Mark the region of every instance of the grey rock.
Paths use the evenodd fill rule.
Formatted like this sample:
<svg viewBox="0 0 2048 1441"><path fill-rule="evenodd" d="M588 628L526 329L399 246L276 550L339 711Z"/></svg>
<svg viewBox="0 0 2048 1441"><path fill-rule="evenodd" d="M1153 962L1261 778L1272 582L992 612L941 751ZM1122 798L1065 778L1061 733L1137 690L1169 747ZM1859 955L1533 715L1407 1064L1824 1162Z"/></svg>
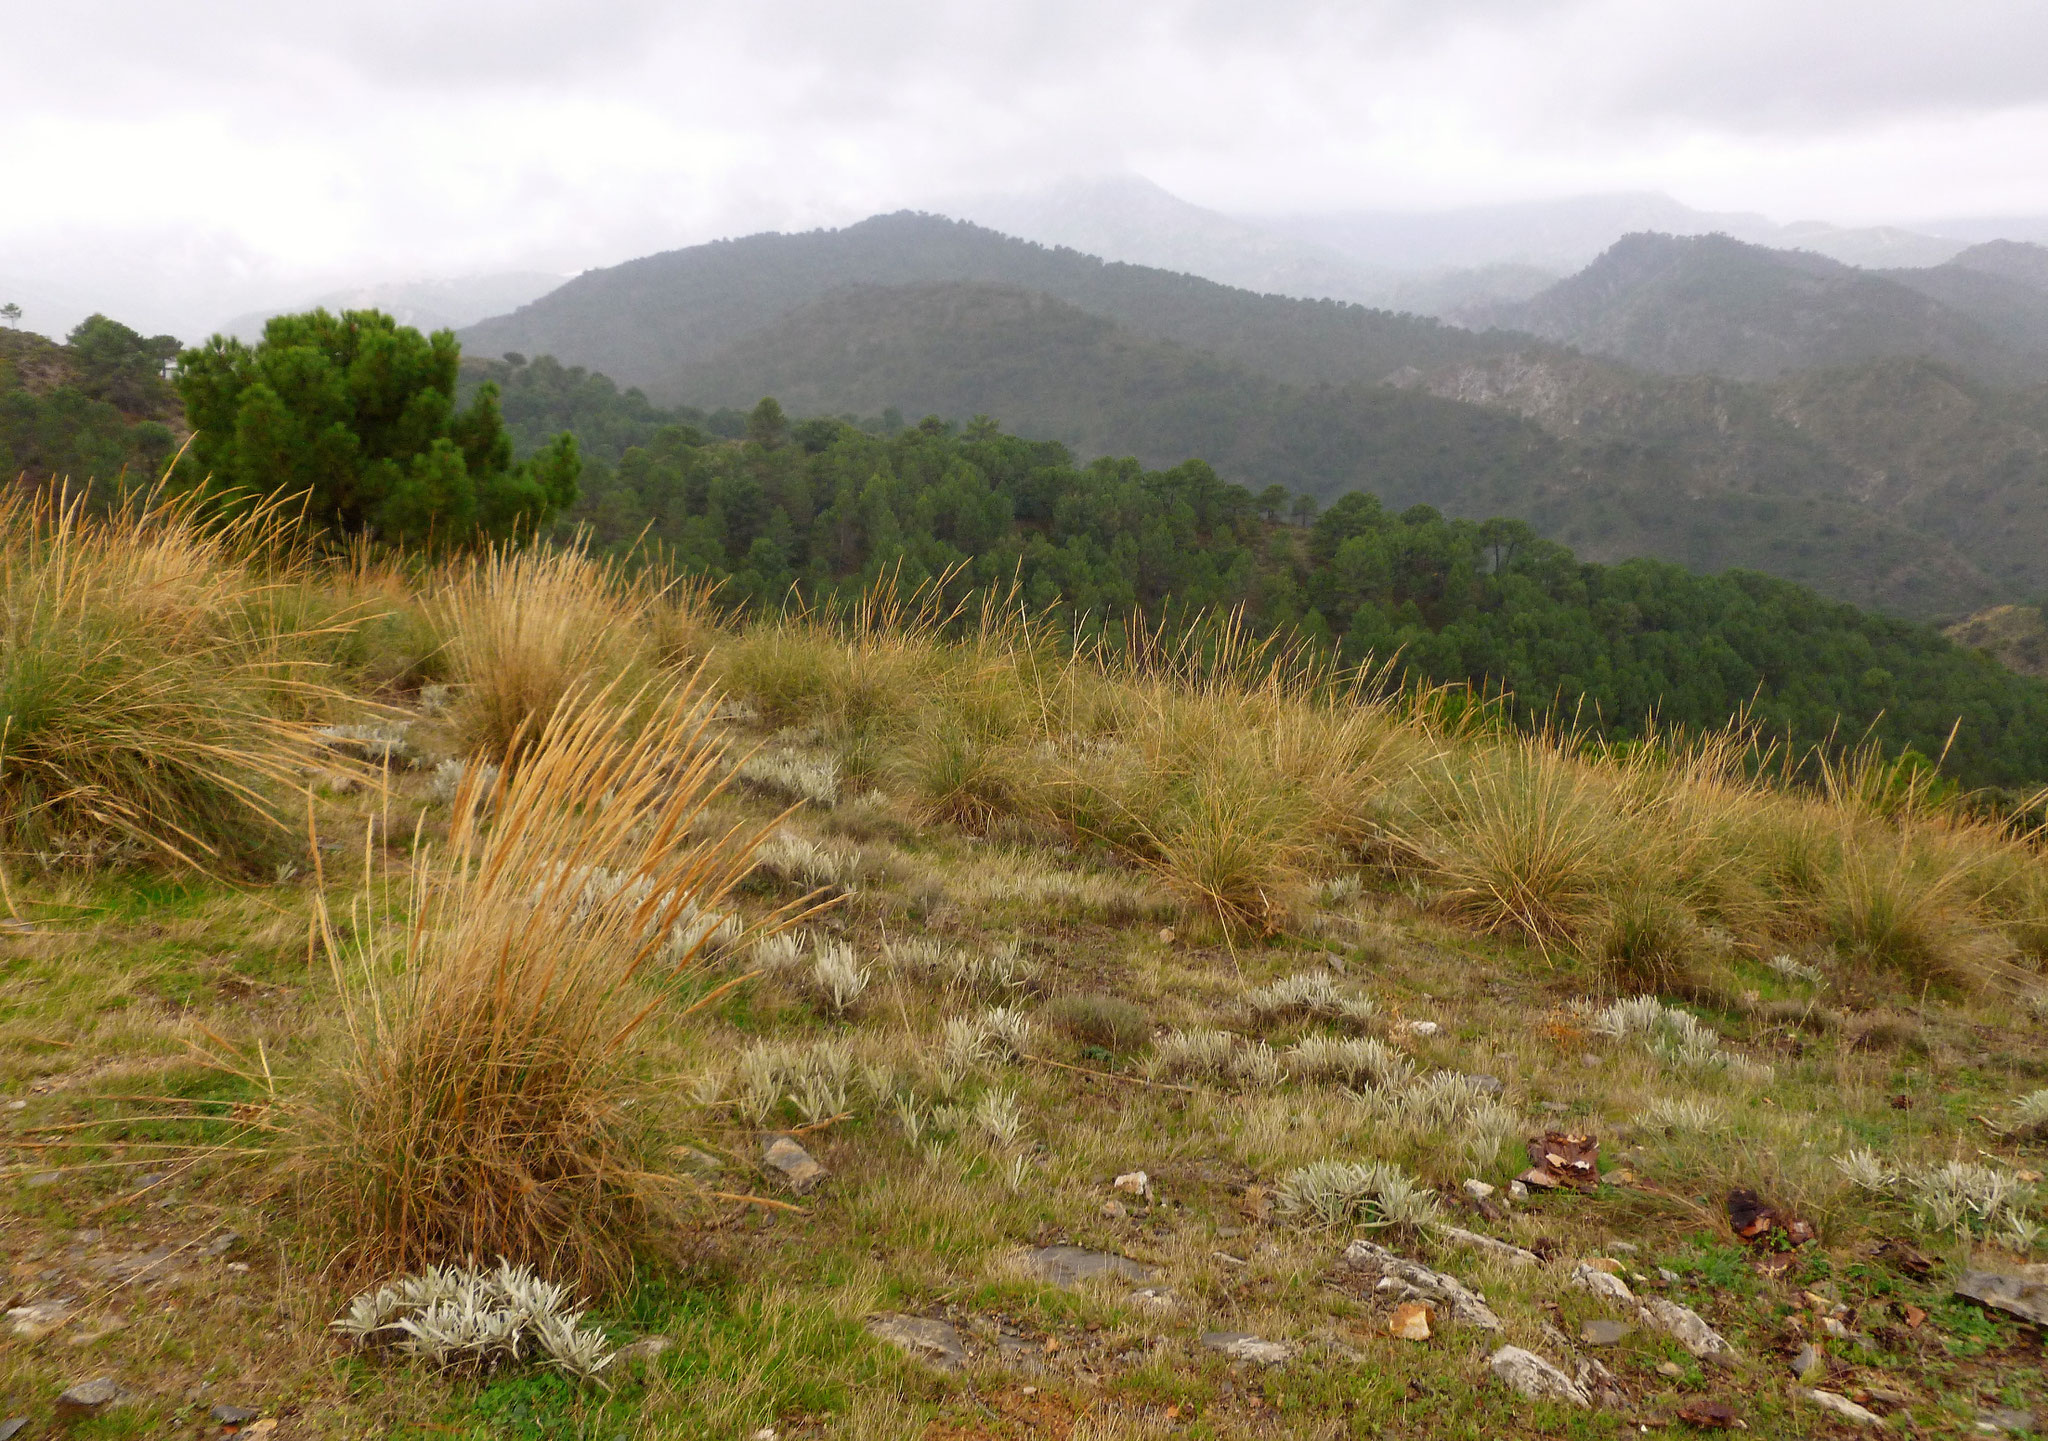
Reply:
<svg viewBox="0 0 2048 1441"><path fill-rule="evenodd" d="M1466 1076L1467 1081L1478 1091L1484 1095L1497 1097L1503 1094L1505 1089L1504 1083L1499 1077L1482 1073Z"/></svg>
<svg viewBox="0 0 2048 1441"><path fill-rule="evenodd" d="M1233 1359L1269 1366L1284 1364L1295 1354L1294 1348L1286 1343L1269 1341L1250 1333L1222 1332L1204 1332L1200 1339L1203 1347L1220 1352Z"/></svg>
<svg viewBox="0 0 2048 1441"><path fill-rule="evenodd" d="M1484 1201L1496 1194L1497 1188L1476 1178L1469 1178L1462 1183L1462 1188L1465 1194L1475 1201Z"/></svg>
<svg viewBox="0 0 2048 1441"><path fill-rule="evenodd" d="M2032 1410L2006 1407L1992 1407L1980 1411L1977 1418L1980 1428L1987 1426L1999 1431L2014 1433L2028 1433L2039 1429L2039 1419ZM5 1441L4 1434L0 1434L0 1441Z"/></svg>
<svg viewBox="0 0 2048 1441"><path fill-rule="evenodd" d="M1618 1276L1581 1261L1575 1267L1569 1279L1571 1285L1605 1300L1626 1304L1634 1303L1635 1297L1626 1283Z"/></svg>
<svg viewBox="0 0 2048 1441"><path fill-rule="evenodd" d="M102 1376L75 1383L59 1395L56 1405L60 1412L94 1414L119 1401L123 1389L110 1377Z"/></svg>
<svg viewBox="0 0 2048 1441"><path fill-rule="evenodd" d="M49 1300L12 1308L6 1312L11 1334L17 1338L32 1339L63 1326L73 1315L70 1304L61 1300Z"/></svg>
<svg viewBox="0 0 2048 1441"><path fill-rule="evenodd" d="M240 1426L259 1419L261 1413L259 1409L223 1403L213 1406L209 1413L209 1418L214 1424Z"/></svg>
<svg viewBox="0 0 2048 1441"><path fill-rule="evenodd" d="M241 1240L239 1233L228 1229L212 1239L203 1249L203 1254L210 1258L218 1258L225 1255L239 1244Z"/></svg>
<svg viewBox="0 0 2048 1441"><path fill-rule="evenodd" d="M1633 1243L1617 1240L1608 1242L1606 1249L1609 1253L1619 1256L1626 1255L1630 1256L1639 1254L1640 1247Z"/></svg>
<svg viewBox="0 0 2048 1441"><path fill-rule="evenodd" d="M1531 1267L1540 1265L1540 1259L1535 1253L1501 1240L1455 1226L1440 1225L1435 1228L1436 1234L1456 1244L1478 1250L1495 1258L1516 1266Z"/></svg>
<svg viewBox="0 0 2048 1441"><path fill-rule="evenodd" d="M1793 1375L1802 1380L1810 1379L1817 1373L1825 1372L1825 1359L1821 1351L1811 1343L1807 1343L1792 1359L1790 1364Z"/></svg>
<svg viewBox="0 0 2048 1441"><path fill-rule="evenodd" d="M33 1174L25 1178L24 1185L31 1188L41 1188L55 1183L61 1179L62 1173L53 1171Z"/></svg>
<svg viewBox="0 0 2048 1441"><path fill-rule="evenodd" d="M944 1370L956 1370L968 1361L968 1353L957 1329L943 1321L908 1315L890 1313L869 1318L866 1325L871 1334L896 1346L913 1357Z"/></svg>
<svg viewBox="0 0 2048 1441"><path fill-rule="evenodd" d="M1086 1282L1099 1279L1123 1280L1140 1286L1151 1284L1156 1278L1156 1273L1150 1268L1122 1256L1062 1244L1026 1250L1024 1257L1027 1268L1040 1279L1065 1289L1074 1289Z"/></svg>
<svg viewBox="0 0 2048 1441"><path fill-rule="evenodd" d="M1604 1318L1593 1318L1583 1323L1580 1332L1581 1340L1591 1346L1609 1346L1619 1344L1633 1334L1636 1328L1633 1324L1626 1321Z"/></svg>
<svg viewBox="0 0 2048 1441"><path fill-rule="evenodd" d="M1503 1346L1491 1354L1488 1365L1494 1376L1518 1394L1531 1399L1561 1400L1584 1408L1591 1408L1591 1398L1579 1384L1545 1359L1525 1349L1513 1346Z"/></svg>
<svg viewBox="0 0 2048 1441"><path fill-rule="evenodd" d="M0 1441L9 1441L24 1429L30 1420L24 1416L0 1420Z"/></svg>
<svg viewBox="0 0 2048 1441"><path fill-rule="evenodd" d="M1696 1358L1726 1363L1733 1362L1737 1354L1731 1344L1695 1312L1683 1306L1660 1297L1651 1297L1639 1304L1638 1315L1645 1323L1668 1333Z"/></svg>
<svg viewBox="0 0 2048 1441"><path fill-rule="evenodd" d="M1583 1053L1579 1059L1582 1067L1589 1069L1597 1068L1604 1064L1604 1058L1597 1053Z"/></svg>
<svg viewBox="0 0 2048 1441"><path fill-rule="evenodd" d="M795 1140L787 1136L778 1136L767 1144L763 1155L766 1164L778 1171L796 1195L806 1194L824 1182L832 1173L817 1161Z"/></svg>
<svg viewBox="0 0 2048 1441"><path fill-rule="evenodd" d="M1877 1426L1882 1424L1881 1418L1874 1413L1841 1395L1830 1391L1813 1389L1797 1392L1802 1398L1829 1411L1846 1420L1860 1425Z"/></svg>
<svg viewBox="0 0 2048 1441"><path fill-rule="evenodd" d="M1668 1268L1658 1267L1657 1272L1658 1278L1667 1284L1678 1284L1682 1279L1680 1274Z"/></svg>
<svg viewBox="0 0 2048 1441"><path fill-rule="evenodd" d="M1445 1320L1497 1332L1504 1329L1500 1320L1490 1309L1481 1293L1464 1285L1455 1278L1401 1257L1371 1242L1360 1239L1352 1242L1343 1253L1344 1262L1354 1266L1376 1269L1410 1293L1435 1302Z"/></svg>
<svg viewBox="0 0 2048 1441"><path fill-rule="evenodd" d="M1520 1180L1510 1182L1508 1189L1508 1194L1511 1200L1518 1201L1526 1201L1529 1197L1530 1193L1527 1186Z"/></svg>
<svg viewBox="0 0 2048 1441"><path fill-rule="evenodd" d="M1155 1312L1166 1313L1176 1310L1179 1303L1177 1295L1170 1287L1150 1286L1134 1289L1127 1298L1134 1304Z"/></svg>
<svg viewBox="0 0 2048 1441"><path fill-rule="evenodd" d="M2038 1325L2048 1325L2048 1264L2025 1267L2014 1273L1978 1271L1967 1272L1954 1288L1956 1294L1986 1306L2002 1310Z"/></svg>
<svg viewBox="0 0 2048 1441"><path fill-rule="evenodd" d="M667 1335L653 1334L636 1340L623 1347L616 1353L615 1363L652 1362L673 1348L674 1340Z"/></svg>

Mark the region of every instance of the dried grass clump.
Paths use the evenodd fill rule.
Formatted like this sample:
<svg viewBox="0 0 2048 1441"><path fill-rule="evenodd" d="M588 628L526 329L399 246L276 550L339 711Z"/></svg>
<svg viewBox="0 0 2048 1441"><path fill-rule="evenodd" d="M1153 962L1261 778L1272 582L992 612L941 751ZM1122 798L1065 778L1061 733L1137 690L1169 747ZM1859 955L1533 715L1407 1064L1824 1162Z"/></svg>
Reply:
<svg viewBox="0 0 2048 1441"><path fill-rule="evenodd" d="M632 595L611 566L599 563L580 548L506 546L493 548L459 568L432 601L433 618L446 635L449 671L457 690L451 718L464 748L501 762L511 758L572 693L613 685L619 694L646 672L652 656L641 621L645 598Z"/></svg>
<svg viewBox="0 0 2048 1441"><path fill-rule="evenodd" d="M1371 1086L1395 1091L1407 1086L1414 1077L1414 1064L1407 1056L1375 1037L1335 1037L1317 1034L1305 1037L1286 1052L1286 1065L1293 1074L1309 1080L1339 1084L1356 1089Z"/></svg>
<svg viewBox="0 0 2048 1441"><path fill-rule="evenodd" d="M2035 1137L2048 1136L2048 1089L2040 1089L2018 1099L2014 1104L2008 1129L2011 1134Z"/></svg>
<svg viewBox="0 0 2048 1441"><path fill-rule="evenodd" d="M1044 1007L1047 1023L1073 1040L1116 1055L1131 1055L1143 1049L1151 1038L1154 1023L1148 1010L1126 999L1099 993L1070 993L1055 997Z"/></svg>
<svg viewBox="0 0 2048 1441"><path fill-rule="evenodd" d="M202 523L192 502L151 500L138 510L88 516L82 498L14 490L0 497L0 846L17 855L90 863L128 853L151 852L195 864L256 859L280 837L278 794L304 788L299 773L312 748L306 726L294 720L333 696L301 659L324 634L295 629L268 611L268 593L295 573L282 561L284 581L267 580L255 560L282 550L286 530L271 508L232 522Z"/></svg>
<svg viewBox="0 0 2048 1441"><path fill-rule="evenodd" d="M1447 890L1448 906L1487 932L1518 932L1540 943L1578 938L1599 922L1621 866L1617 850L1625 831L1613 796L1588 767L1566 755L1554 737L1533 737L1484 749L1471 748L1425 774L1423 791L1403 831L1408 844L1424 858Z"/></svg>
<svg viewBox="0 0 2048 1441"><path fill-rule="evenodd" d="M1338 674L1302 655L1250 637L1237 616L1174 638L1143 636L1124 657L1096 655L1099 683L1063 687L1064 714L1050 704L1043 724L1062 741L1039 758L1049 777L1035 791L1046 814L1076 832L1108 842L1148 869L1190 912L1231 936L1273 933L1292 923L1312 896L1314 878L1380 834L1379 808L1388 783L1433 745L1386 700L1380 674ZM1061 733L1078 710L1100 733L1082 736Z"/></svg>
<svg viewBox="0 0 2048 1441"><path fill-rule="evenodd" d="M1383 1162L1347 1162L1328 1160L1310 1163L1285 1175L1275 1189L1274 1198L1280 1213L1322 1227L1355 1226L1421 1228L1440 1217L1438 1196L1396 1165Z"/></svg>
<svg viewBox="0 0 2048 1441"><path fill-rule="evenodd" d="M1157 1039L1147 1063L1147 1074L1155 1078L1178 1079L1223 1079L1231 1074L1238 1038L1222 1030L1204 1029L1189 1031L1172 1031Z"/></svg>
<svg viewBox="0 0 2048 1441"><path fill-rule="evenodd" d="M498 1255L599 1292L625 1278L632 1248L672 1224L676 1187L655 1168L657 1108L628 1108L644 1081L640 1035L663 1011L663 980L696 959L668 949L687 913L715 914L748 867L758 834L697 832L724 772L707 730L711 701L691 685L636 705L644 725L602 695L565 699L523 757L490 791L468 783L457 797L446 850L421 854L411 887L408 925L392 953L373 926L322 928L342 996L345 1032L340 1049L292 1107L307 1217L324 1226L347 1268L388 1275L479 1255ZM616 883L590 886L599 870Z"/></svg>
<svg viewBox="0 0 2048 1441"><path fill-rule="evenodd" d="M832 756L792 750L759 751L743 759L738 769L740 778L771 792L828 809L838 804L841 790L838 761Z"/></svg>
<svg viewBox="0 0 2048 1441"><path fill-rule="evenodd" d="M1362 1025L1374 1020L1380 1012L1377 1004L1368 996L1343 989L1327 971L1311 971L1288 976L1247 993L1246 1003L1255 1018L1264 1021L1311 1018L1340 1020Z"/></svg>

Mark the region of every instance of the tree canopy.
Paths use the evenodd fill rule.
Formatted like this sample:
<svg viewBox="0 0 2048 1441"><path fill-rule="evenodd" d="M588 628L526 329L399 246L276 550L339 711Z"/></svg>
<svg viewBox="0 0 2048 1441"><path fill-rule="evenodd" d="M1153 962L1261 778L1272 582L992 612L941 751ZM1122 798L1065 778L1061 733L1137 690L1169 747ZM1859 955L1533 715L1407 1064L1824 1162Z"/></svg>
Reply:
<svg viewBox="0 0 2048 1441"><path fill-rule="evenodd" d="M466 408L457 409L455 394L460 352L452 331L423 335L380 311L316 312L272 318L256 347L220 335L180 356L176 384L195 432L192 460L215 488L254 496L305 495L309 519L335 532L403 543L455 543L538 528L576 499L581 462L573 435L559 433L524 461L515 461L495 385L482 386Z"/></svg>
<svg viewBox="0 0 2048 1441"><path fill-rule="evenodd" d="M2048 687L1948 641L1932 628L1829 603L1803 587L1747 571L1702 576L1662 561L1587 564L1517 519L1455 520L1424 504L1395 511L1364 492L1344 496L1321 512L1226 481L1201 460L1158 471L1112 458L1077 467L1061 445L1012 437L982 418L962 430L932 418L892 435L830 418L794 424L762 406L752 439L722 440L698 425L671 423L624 450L616 468L594 465L585 497L568 518L620 547L659 540L688 568L724 578L729 598L779 605L793 586L812 596L849 593L889 577L906 587L953 572L955 587L1022 585L1023 599L1080 627L1242 605L1256 626L1291 629L1334 647L1348 660L1389 659L1413 682L1458 682L1513 692L1509 708L1526 720L1558 712L1608 736L1639 735L1654 722L1711 728L1743 712L1800 747L1874 737L1891 751L1946 752L1951 771L1971 784L2024 788L2048 779Z"/></svg>

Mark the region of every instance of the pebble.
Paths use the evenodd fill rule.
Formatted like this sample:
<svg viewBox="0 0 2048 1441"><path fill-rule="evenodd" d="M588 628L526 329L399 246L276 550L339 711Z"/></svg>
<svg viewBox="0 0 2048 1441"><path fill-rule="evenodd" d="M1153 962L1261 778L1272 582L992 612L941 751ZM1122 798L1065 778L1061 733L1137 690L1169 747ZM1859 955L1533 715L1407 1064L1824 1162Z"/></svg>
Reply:
<svg viewBox="0 0 2048 1441"><path fill-rule="evenodd" d="M1475 1178L1469 1178L1462 1183L1463 1192L1476 1201L1481 1201L1489 1198L1496 1194L1496 1187Z"/></svg>
<svg viewBox="0 0 2048 1441"><path fill-rule="evenodd" d="M1406 1028L1409 1032L1419 1037L1426 1037L1436 1035L1440 1028L1438 1023L1431 1021L1413 1021L1407 1023Z"/></svg>
<svg viewBox="0 0 2048 1441"><path fill-rule="evenodd" d="M1825 1368L1824 1358L1818 1347L1808 1342L1791 1360L1791 1370L1797 1378L1804 1380Z"/></svg>
<svg viewBox="0 0 2048 1441"><path fill-rule="evenodd" d="M1508 1194L1511 1200L1518 1201L1528 1201L1530 1193L1528 1187L1521 1181L1517 1180L1509 1183Z"/></svg>
<svg viewBox="0 0 2048 1441"><path fill-rule="evenodd" d="M51 1300L13 1308L6 1312L12 1336L23 1339L33 1339L64 1326L73 1313L67 1302Z"/></svg>
<svg viewBox="0 0 2048 1441"><path fill-rule="evenodd" d="M1581 1326L1580 1337L1588 1345L1609 1346L1618 1344L1634 1333L1636 1327L1629 1322L1605 1318L1595 1318L1587 1321Z"/></svg>
<svg viewBox="0 0 2048 1441"><path fill-rule="evenodd" d="M1683 1368L1674 1362L1668 1360L1658 1363L1656 1371L1667 1378L1677 1378L1683 1375Z"/></svg>
<svg viewBox="0 0 2048 1441"><path fill-rule="evenodd" d="M209 1413L209 1418L214 1424L240 1426L257 1419L261 1413L258 1409L222 1403L213 1406Z"/></svg>
<svg viewBox="0 0 2048 1441"><path fill-rule="evenodd" d="M1151 1185L1147 1172L1138 1170L1116 1176L1112 1188L1118 1191L1143 1197L1151 1193Z"/></svg>
<svg viewBox="0 0 2048 1441"><path fill-rule="evenodd" d="M1501 1078L1490 1074L1481 1073L1466 1076L1467 1081L1483 1095L1498 1097L1504 1093L1505 1085Z"/></svg>

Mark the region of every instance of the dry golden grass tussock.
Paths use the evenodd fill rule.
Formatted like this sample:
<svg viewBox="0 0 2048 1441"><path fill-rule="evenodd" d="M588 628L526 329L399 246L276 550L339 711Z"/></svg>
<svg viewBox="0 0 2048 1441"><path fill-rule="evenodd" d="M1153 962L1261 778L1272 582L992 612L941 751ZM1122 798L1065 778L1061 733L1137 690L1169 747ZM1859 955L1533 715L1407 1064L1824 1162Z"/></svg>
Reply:
<svg viewBox="0 0 2048 1441"><path fill-rule="evenodd" d="M1569 757L1547 736L1508 741L1492 751L1470 750L1427 766L1418 774L1419 792L1400 828L1406 842L1425 858L1447 891L1447 905L1486 932L1520 932L1540 942L1577 939L1602 918L1605 896L1621 870L1625 830L1612 788L1590 767Z"/></svg>
<svg viewBox="0 0 2048 1441"><path fill-rule="evenodd" d="M452 720L465 746L499 761L510 757L573 692L613 685L622 694L647 668L653 653L643 621L648 595L624 582L613 565L599 562L580 548L515 547L495 547L458 565L434 599L429 613L447 638L448 670L459 690Z"/></svg>
<svg viewBox="0 0 2048 1441"><path fill-rule="evenodd" d="M642 1030L662 1016L664 972L694 963L664 952L687 911L711 912L748 868L761 832L699 827L725 771L707 730L713 698L693 684L656 697L642 726L609 693L565 698L520 765L487 791L472 781L458 795L447 849L421 857L411 889L409 922L395 947L347 942L331 922L322 931L344 1002L345 1031L331 1082L316 1082L294 1108L309 1216L330 1218L336 1247L351 1269L387 1273L473 1256L509 1258L600 1291L628 1275L630 1250L679 1194L657 1165L657 1139L626 1103L639 1088ZM599 867L623 882L593 891L583 881Z"/></svg>
<svg viewBox="0 0 2048 1441"><path fill-rule="evenodd" d="M194 502L151 498L131 512L89 516L80 498L13 492L0 499L0 834L9 850L87 861L136 845L196 863L253 853L274 833L273 799L296 784L308 743L306 728L278 714L281 700L312 710L329 692L302 662L314 631L278 628L268 602L292 573L289 555L278 566L283 579L264 577L251 558L285 550L283 524L273 507L225 521L202 521Z"/></svg>

